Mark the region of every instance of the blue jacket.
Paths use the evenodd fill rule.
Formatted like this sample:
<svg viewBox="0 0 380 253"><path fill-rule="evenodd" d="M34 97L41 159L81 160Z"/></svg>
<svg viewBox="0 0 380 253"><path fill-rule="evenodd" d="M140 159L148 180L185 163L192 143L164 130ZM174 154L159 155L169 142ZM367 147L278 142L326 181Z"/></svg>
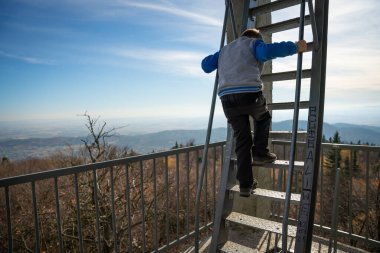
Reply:
<svg viewBox="0 0 380 253"><path fill-rule="evenodd" d="M218 95L221 96L228 94L248 92L256 92L262 89L262 83L260 77L261 65L265 62L279 57L283 57L295 54L297 51L297 45L293 42L284 42L267 44L262 41L263 40L253 39L252 43L238 43L247 47L247 51L243 55L245 56L235 56L234 53L236 50L240 51L239 46L231 46L236 42L242 39L248 41L247 37L241 37L227 45L219 51L212 55L210 55L204 58L201 65L204 72L209 73L217 69L219 67L224 67L219 70L219 86ZM230 72L235 70L231 68L236 68L235 78L229 73L221 73L224 71ZM249 82L244 82L244 75L249 75L248 80ZM230 53L226 53L226 49L231 47L235 49L230 49ZM253 61L247 61L247 57L252 57ZM240 62L238 59L232 59L237 57L242 57ZM226 78L223 78L225 74L230 75ZM224 58L220 58L222 51ZM249 62L251 66L245 66ZM235 52L240 55L241 55L241 52ZM230 61L234 61L233 65ZM236 66L236 64L240 65L242 66Z"/></svg>

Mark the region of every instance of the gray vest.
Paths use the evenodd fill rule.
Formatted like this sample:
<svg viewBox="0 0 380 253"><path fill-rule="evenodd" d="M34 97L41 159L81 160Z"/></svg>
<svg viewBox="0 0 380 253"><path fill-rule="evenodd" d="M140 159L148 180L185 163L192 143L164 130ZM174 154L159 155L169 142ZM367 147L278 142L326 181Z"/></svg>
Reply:
<svg viewBox="0 0 380 253"><path fill-rule="evenodd" d="M262 90L262 81L260 77L263 66L263 63L258 62L252 52L252 46L256 39L250 38L242 36L222 48L219 55L218 64L219 79L218 90L218 94L226 89L235 91L231 93L241 93L236 91L240 89L251 88L257 91Z"/></svg>

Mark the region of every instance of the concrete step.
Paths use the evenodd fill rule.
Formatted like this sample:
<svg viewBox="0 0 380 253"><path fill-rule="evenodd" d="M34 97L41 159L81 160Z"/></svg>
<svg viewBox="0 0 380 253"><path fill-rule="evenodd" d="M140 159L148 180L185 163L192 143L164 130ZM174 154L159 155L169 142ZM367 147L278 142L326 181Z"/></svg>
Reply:
<svg viewBox="0 0 380 253"><path fill-rule="evenodd" d="M247 247L234 242L228 241L219 249L220 252L229 253L259 253L259 251L258 250Z"/></svg>
<svg viewBox="0 0 380 253"><path fill-rule="evenodd" d="M276 161L272 163L268 163L261 165L255 165L253 166L258 166L262 167L271 168L288 169L289 167L289 161L287 160L276 160ZM303 171L304 166L304 162L302 161L295 161L294 164L294 169L296 170Z"/></svg>
<svg viewBox="0 0 380 253"><path fill-rule="evenodd" d="M284 201L287 193L283 192L265 189L258 188L256 189L255 189L252 195L255 196L273 199L273 200ZM299 204L301 195L300 194L292 193L290 203L293 204ZM228 190L233 192L235 193L239 193L239 185L234 185L234 186L228 189Z"/></svg>
<svg viewBox="0 0 380 253"><path fill-rule="evenodd" d="M227 216L226 221L226 226L234 224L245 226L250 228L263 230L279 234L282 234L282 223L277 222L264 219L251 216L235 212L232 212ZM288 236L293 237L295 237L297 228L294 226L288 225Z"/></svg>

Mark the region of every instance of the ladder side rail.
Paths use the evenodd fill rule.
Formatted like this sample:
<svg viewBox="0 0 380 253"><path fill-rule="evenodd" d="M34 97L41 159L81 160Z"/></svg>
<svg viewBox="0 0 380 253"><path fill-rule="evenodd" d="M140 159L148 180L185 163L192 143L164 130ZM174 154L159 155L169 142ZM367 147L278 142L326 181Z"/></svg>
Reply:
<svg viewBox="0 0 380 253"><path fill-rule="evenodd" d="M313 36L313 46L315 50L319 49L319 38L317 29L316 24L315 15L314 13L312 0L307 0L308 2L309 13L310 17L312 30Z"/></svg>
<svg viewBox="0 0 380 253"><path fill-rule="evenodd" d="M224 161L222 169L221 182L218 196L218 200L217 209L215 214L214 219L213 233L211 243L209 248L209 252L213 253L217 251L217 248L220 243L221 239L224 241L227 240L226 231L221 231L221 227L222 217L225 216L226 217L232 210L232 201L228 201L230 197L226 194L227 192L227 185L230 184L230 185L234 183L235 179L234 177L235 173L231 173L233 170L232 160L231 159L234 152L235 142L232 126L228 124L227 138L227 142L226 147L224 154ZM238 35L237 33L235 16L231 0L226 0L226 14L223 27L223 33L226 29L227 18L227 12L229 12L233 31L234 39L237 39ZM245 22L248 18L249 6L250 0L244 0L242 23L241 28L242 33L247 27L247 22ZM218 85L216 79L215 90ZM222 44L221 42L221 49L224 44L224 39ZM220 234L223 234L223 238L220 238ZM194 251L197 253L199 251Z"/></svg>
<svg viewBox="0 0 380 253"><path fill-rule="evenodd" d="M295 252L310 252L312 240L315 209L317 197L317 188L320 159L323 120L325 93L326 64L327 48L328 18L329 0L316 0L315 7L315 15L319 37L319 48L313 51L312 70L312 74L310 92L310 103L307 129L308 133L306 142L305 165L302 183L302 187L301 200L298 218L295 249Z"/></svg>
<svg viewBox="0 0 380 253"><path fill-rule="evenodd" d="M212 237L210 246L208 252L211 253L217 252L218 246L222 240L227 239L219 237L226 237L226 231L223 231L226 225L222 225L222 220L223 216L227 216L232 209L232 201L228 201L230 197L226 193L227 187L234 183L235 179L232 174L235 174L230 172L233 171L233 164L231 158L235 144L232 128L229 124L227 134L227 141L226 146L224 152L224 156L221 174L221 180L215 216L214 217Z"/></svg>
<svg viewBox="0 0 380 253"><path fill-rule="evenodd" d="M238 36L236 26L235 16L233 8L232 2L231 0L227 0L229 7L229 11L233 33L235 40ZM223 44L220 48L222 48L224 45L224 41Z"/></svg>
<svg viewBox="0 0 380 253"><path fill-rule="evenodd" d="M207 161L208 149L209 144L210 140L212 127L215 108L218 82L218 72L217 70L215 78L211 105L208 125L205 143L203 151L202 161L201 168L201 172L199 176L196 194L195 227L195 237L194 235L195 242L194 249L196 253L200 252L199 251L199 218L200 200L202 189L204 175ZM225 40L226 27L230 4L229 5L230 0L225 0L229 2L226 5L225 12L221 38L220 49L224 46Z"/></svg>
<svg viewBox="0 0 380 253"><path fill-rule="evenodd" d="M286 188L286 196L284 206L284 214L282 230L282 252L286 252L287 250L288 222L290 202L292 185L294 166L297 139L298 127L299 114L300 104L300 96L301 86L302 74L303 52L299 52L297 60L297 74L296 83L295 104L293 118L292 134L292 138L290 155L288 172ZM299 37L299 41L304 39L304 31L305 9L305 0L302 0L300 7L300 18Z"/></svg>
<svg viewBox="0 0 380 253"><path fill-rule="evenodd" d="M251 0L244 0L243 12L241 26L241 33L247 29L249 27L247 27L249 20L249 9ZM238 38L237 34L236 33L234 39L236 39Z"/></svg>

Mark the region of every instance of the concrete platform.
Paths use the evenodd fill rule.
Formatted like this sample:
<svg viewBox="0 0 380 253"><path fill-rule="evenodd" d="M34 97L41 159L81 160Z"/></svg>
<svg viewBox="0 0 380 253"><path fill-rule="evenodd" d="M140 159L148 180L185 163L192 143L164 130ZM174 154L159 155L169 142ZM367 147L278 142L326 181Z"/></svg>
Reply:
<svg viewBox="0 0 380 253"><path fill-rule="evenodd" d="M249 253L275 253L274 249L277 242L277 248L281 248L282 242L282 237L273 233L267 231L255 230L250 230L244 227L235 226L230 228L229 239L233 244L237 244L242 245L244 249L248 248L252 250L248 251L243 251ZM325 253L329 252L329 239L323 238L314 235L311 252L316 253ZM371 252L349 246L344 244L338 243L337 246L337 253L369 253ZM201 244L199 252L206 253L208 252L208 247L211 242L211 237L209 237ZM288 252L294 252L295 238L288 237ZM192 247L183 253L190 253L194 252ZM236 250L232 252L240 252ZM334 252L333 248L331 252Z"/></svg>

